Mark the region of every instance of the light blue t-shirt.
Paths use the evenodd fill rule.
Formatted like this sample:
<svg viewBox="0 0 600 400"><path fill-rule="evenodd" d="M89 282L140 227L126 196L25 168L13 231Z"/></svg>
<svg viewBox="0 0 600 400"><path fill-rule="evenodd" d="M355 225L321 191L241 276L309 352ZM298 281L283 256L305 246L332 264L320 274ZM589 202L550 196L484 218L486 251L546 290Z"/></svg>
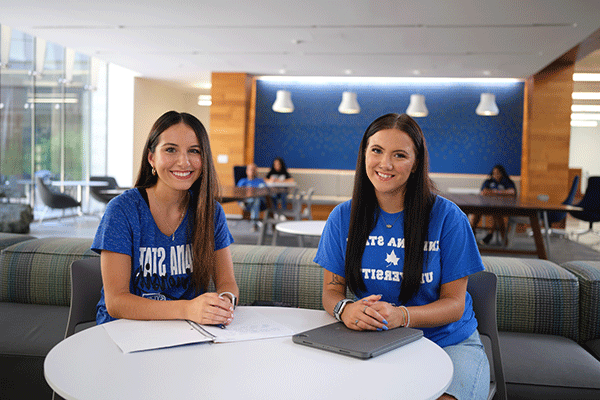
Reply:
<svg viewBox="0 0 600 400"><path fill-rule="evenodd" d="M425 244L425 262L421 285L415 296L404 305L408 306L425 305L438 300L441 285L464 277L484 269L474 236L467 217L455 204L444 198L437 196L432 209L428 235L428 240ZM369 236L362 259L362 275L367 290L363 293L356 293L357 297L362 298L374 293L383 295L382 300L398 306L404 259L404 213L389 214L381 210L384 218L380 218ZM351 200L335 207L328 219L322 235L314 262L333 273L345 278L345 256L350 218ZM475 330L477 326L470 295L466 293L465 308L462 318L458 321L435 328L423 328L424 336L442 346L446 346L458 343L470 336ZM391 229L386 228L384 220L394 225Z"/></svg>
<svg viewBox="0 0 600 400"><path fill-rule="evenodd" d="M132 265L130 283L130 292L138 296L160 300L191 299L199 295L193 285L191 272L193 266L192 259L193 255L191 237L192 228L189 208L180 225L174 233L174 238L161 232L155 222L148 206L138 189L134 188L126 191L109 202L98 228L91 249L99 253L105 250L132 256ZM227 226L225 214L221 205L217 203L215 211L214 226L215 250L223 249L233 243L233 238ZM113 320L106 310L104 292L102 288L101 298L97 306L96 322L99 324Z"/></svg>
<svg viewBox="0 0 600 400"><path fill-rule="evenodd" d="M251 180L247 178L243 178L239 180L236 186L241 187L251 187L258 188L265 187L267 186L265 181L261 178L255 177L257 178L255 178Z"/></svg>

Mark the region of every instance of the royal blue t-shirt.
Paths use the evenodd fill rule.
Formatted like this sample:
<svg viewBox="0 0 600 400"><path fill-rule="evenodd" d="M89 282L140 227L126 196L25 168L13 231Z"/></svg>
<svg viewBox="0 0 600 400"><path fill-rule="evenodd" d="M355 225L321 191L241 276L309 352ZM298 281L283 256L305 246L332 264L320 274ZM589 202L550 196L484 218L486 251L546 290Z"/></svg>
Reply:
<svg viewBox="0 0 600 400"><path fill-rule="evenodd" d="M267 186L265 181L261 178L258 178L258 177L251 180L247 178L243 178L238 181L237 186L240 187L249 187L258 188L265 187Z"/></svg>
<svg viewBox="0 0 600 400"><path fill-rule="evenodd" d="M191 237L191 217L189 208L174 234L174 238L161 232L155 222L148 206L138 189L134 188L126 191L109 202L98 228L91 248L98 253L105 250L132 256L132 265L130 283L130 292L139 296L159 300L191 299L199 295L192 283L193 255ZM227 226L225 214L221 205L217 203L215 211L214 226L215 250L223 249L233 243L233 238ZM96 322L99 324L113 320L106 310L104 292L102 288L101 298L97 306Z"/></svg>
<svg viewBox="0 0 600 400"><path fill-rule="evenodd" d="M484 269L474 236L467 217L455 204L444 198L437 196L432 209L427 242L423 248L426 253L421 285L415 296L404 305L415 306L428 304L438 300L441 285L464 277ZM382 300L397 306L401 285L404 257L404 212L389 214L381 210L384 218L379 218L368 239L363 256L361 270L367 291L355 294L360 298L373 294L383 294ZM328 219L322 235L314 262L331 272L345 278L345 256L350 218L351 200L335 207ZM461 342L472 334L477 326L470 295L466 293L464 313L459 321L433 328L422 328L424 336L443 347ZM393 224L391 229L386 228L384 220Z"/></svg>
<svg viewBox="0 0 600 400"><path fill-rule="evenodd" d="M513 181L507 178L503 178L501 181L497 181L492 178L488 178L490 179L485 180L482 185L481 190L488 189L504 190L513 189L517 190Z"/></svg>

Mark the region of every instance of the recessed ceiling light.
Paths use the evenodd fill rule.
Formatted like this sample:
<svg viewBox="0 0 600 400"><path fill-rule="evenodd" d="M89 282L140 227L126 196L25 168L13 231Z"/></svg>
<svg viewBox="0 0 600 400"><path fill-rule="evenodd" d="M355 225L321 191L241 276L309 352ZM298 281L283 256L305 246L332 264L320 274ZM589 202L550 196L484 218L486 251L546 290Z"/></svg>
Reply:
<svg viewBox="0 0 600 400"><path fill-rule="evenodd" d="M571 126L576 127L597 127L598 125L597 121L577 120L572 120L570 123Z"/></svg>
<svg viewBox="0 0 600 400"><path fill-rule="evenodd" d="M574 73L573 76L573 81L590 81L595 82L600 81L600 73Z"/></svg>
<svg viewBox="0 0 600 400"><path fill-rule="evenodd" d="M572 113L571 116L571 120L600 120L600 113Z"/></svg>
<svg viewBox="0 0 600 400"><path fill-rule="evenodd" d="M600 112L600 105L572 105L571 107L571 111L574 112Z"/></svg>
<svg viewBox="0 0 600 400"><path fill-rule="evenodd" d="M351 69L347 69L343 72L347 75L351 75L352 74L352 70Z"/></svg>
<svg viewBox="0 0 600 400"><path fill-rule="evenodd" d="M211 106L212 104L212 96L210 95L199 95L198 98L198 105L201 106Z"/></svg>
<svg viewBox="0 0 600 400"><path fill-rule="evenodd" d="M579 100L600 100L600 92L573 92L572 95L572 99Z"/></svg>
<svg viewBox="0 0 600 400"><path fill-rule="evenodd" d="M212 83L210 82L199 82L193 85L195 88L204 89L211 89L212 87Z"/></svg>

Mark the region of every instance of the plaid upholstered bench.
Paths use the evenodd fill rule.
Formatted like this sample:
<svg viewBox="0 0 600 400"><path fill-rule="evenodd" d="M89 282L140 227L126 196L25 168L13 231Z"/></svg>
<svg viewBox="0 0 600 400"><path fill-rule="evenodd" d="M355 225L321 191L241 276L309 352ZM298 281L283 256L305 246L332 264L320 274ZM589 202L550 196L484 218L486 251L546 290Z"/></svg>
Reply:
<svg viewBox="0 0 600 400"><path fill-rule="evenodd" d="M52 399L52 391L45 381L43 373L43 361L49 350L64 338L68 318L70 301L70 265L75 260L97 255L90 250L91 240L87 239L61 238L47 238L22 241L5 248L0 255L0 368L3 372L0 382L0 399Z"/></svg>
<svg viewBox="0 0 600 400"><path fill-rule="evenodd" d="M499 257L483 257L485 268L498 276L497 314L500 344L506 384L509 399L600 399L600 362L581 345L593 338L600 338L598 322L600 271L583 263L571 263L566 269L546 260ZM586 279L596 289L584 290L587 299L583 300L581 279Z"/></svg>
<svg viewBox="0 0 600 400"><path fill-rule="evenodd" d="M28 235L24 234L8 233L0 232L0 251L5 248L17 243L28 240L35 239L35 237Z"/></svg>
<svg viewBox="0 0 600 400"><path fill-rule="evenodd" d="M577 276L580 284L579 290L580 296L579 298L580 306L579 322L580 328L579 342L598 359L600 360L600 261L573 261L562 264L561 266Z"/></svg>
<svg viewBox="0 0 600 400"><path fill-rule="evenodd" d="M590 353L600 338L599 316L600 298L600 265L588 262L570 262L562 267L544 260L497 257L483 257L486 268L498 276L498 319L502 354L509 398L600 398L600 363ZM74 260L97 255L89 250L91 239L48 238L30 240L8 246L0 255L0 366L5 372L0 379L0 398L50 398L50 391L43 379L43 360L48 351L63 338L67 321L70 296L69 266ZM275 305L316 309L322 309L321 299L323 271L313 260L316 252L314 248L239 245L233 244L231 250L235 274L240 290L240 304Z"/></svg>

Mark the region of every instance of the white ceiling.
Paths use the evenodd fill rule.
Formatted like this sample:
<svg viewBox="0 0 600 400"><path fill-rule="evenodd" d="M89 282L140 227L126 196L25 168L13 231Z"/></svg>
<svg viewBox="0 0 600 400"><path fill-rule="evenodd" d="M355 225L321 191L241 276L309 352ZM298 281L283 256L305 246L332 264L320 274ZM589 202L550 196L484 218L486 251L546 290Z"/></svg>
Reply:
<svg viewBox="0 0 600 400"><path fill-rule="evenodd" d="M410 1L307 0L290 2L283 0L230 0L123 1L72 0L60 2L45 0L0 0L0 23L139 73L145 77L193 85L209 81L211 72L245 72L257 75L276 75L311 76L434 77L496 77L525 78L537 72L585 39L600 27L600 0L430 0Z"/></svg>

